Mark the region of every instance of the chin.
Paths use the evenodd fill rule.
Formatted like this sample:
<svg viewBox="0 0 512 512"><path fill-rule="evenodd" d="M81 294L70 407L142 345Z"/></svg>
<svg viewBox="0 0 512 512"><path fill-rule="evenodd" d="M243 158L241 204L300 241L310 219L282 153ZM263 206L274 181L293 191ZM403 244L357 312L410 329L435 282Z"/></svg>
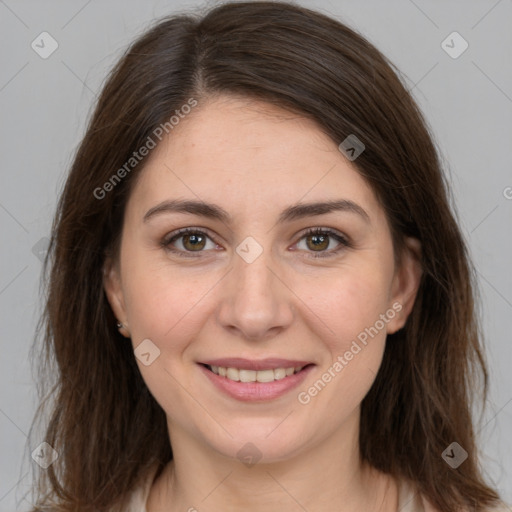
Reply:
<svg viewBox="0 0 512 512"><path fill-rule="evenodd" d="M286 415L272 421L266 420L257 422L253 419L239 420L236 425L224 425L233 437L229 437L223 430L222 438L205 438L205 443L210 445L214 450L231 459L234 458L250 467L253 463L269 464L288 460L306 447L305 434L299 426L291 422L285 427L281 423Z"/></svg>

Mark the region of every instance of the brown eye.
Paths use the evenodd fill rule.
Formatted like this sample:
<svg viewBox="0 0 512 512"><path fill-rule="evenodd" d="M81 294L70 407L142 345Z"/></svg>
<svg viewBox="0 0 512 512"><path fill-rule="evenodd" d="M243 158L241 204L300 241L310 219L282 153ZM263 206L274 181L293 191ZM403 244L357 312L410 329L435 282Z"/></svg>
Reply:
<svg viewBox="0 0 512 512"><path fill-rule="evenodd" d="M350 241L341 234L330 229L312 228L305 232L297 245L298 249L301 249L300 245L304 239L305 243L305 251L310 253L306 257L318 258L334 256L343 250L343 249L351 247ZM335 246L327 250L330 246L333 241Z"/></svg>
<svg viewBox="0 0 512 512"><path fill-rule="evenodd" d="M306 243L309 249L314 251L327 249L329 245L329 235L321 235L313 234L306 237L307 242Z"/></svg>
<svg viewBox="0 0 512 512"><path fill-rule="evenodd" d="M215 249L217 244L204 232L198 229L185 228L164 238L161 242L162 247L166 250L180 256L199 256L208 249Z"/></svg>
<svg viewBox="0 0 512 512"><path fill-rule="evenodd" d="M182 235L182 239L183 239L182 243L185 249L193 251L198 251L203 249L206 241L206 237L200 234L188 234Z"/></svg>

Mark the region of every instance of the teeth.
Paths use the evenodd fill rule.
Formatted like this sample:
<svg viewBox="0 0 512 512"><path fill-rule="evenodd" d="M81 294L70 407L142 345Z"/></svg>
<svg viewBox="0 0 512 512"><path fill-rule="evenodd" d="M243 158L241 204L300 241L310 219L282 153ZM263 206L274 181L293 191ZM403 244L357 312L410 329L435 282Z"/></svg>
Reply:
<svg viewBox="0 0 512 512"><path fill-rule="evenodd" d="M257 372L252 370L250 370L241 369L239 370L238 370L240 382L255 382L257 379Z"/></svg>
<svg viewBox="0 0 512 512"><path fill-rule="evenodd" d="M268 382L272 382L275 380L280 380L295 373L297 373L304 368L300 366L296 367L259 370L259 371L243 369L228 368L211 365L210 368L212 372L218 375L234 381L238 381L246 383L251 382L259 382L263 383Z"/></svg>
<svg viewBox="0 0 512 512"><path fill-rule="evenodd" d="M275 370L270 369L266 370L261 370L256 372L256 381L259 382L263 383L268 382L272 382L275 380L279 380L283 377L280 376L279 369Z"/></svg>
<svg viewBox="0 0 512 512"><path fill-rule="evenodd" d="M239 381L240 380L239 375L239 370L237 369L231 368L227 368L227 370L226 377L231 380L235 381Z"/></svg>
<svg viewBox="0 0 512 512"><path fill-rule="evenodd" d="M286 369L282 368L280 368L273 370L269 370L269 372L274 374L275 381L276 380L280 380L286 377Z"/></svg>

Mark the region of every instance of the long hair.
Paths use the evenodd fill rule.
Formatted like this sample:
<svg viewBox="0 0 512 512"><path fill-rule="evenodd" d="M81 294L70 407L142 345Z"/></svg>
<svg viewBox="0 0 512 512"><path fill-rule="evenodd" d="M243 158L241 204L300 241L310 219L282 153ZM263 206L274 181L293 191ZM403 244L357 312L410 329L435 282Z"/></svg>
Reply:
<svg viewBox="0 0 512 512"><path fill-rule="evenodd" d="M476 308L476 279L464 241L456 221L441 164L429 127L392 63L362 36L333 18L286 2L238 2L221 4L200 15L175 15L158 21L129 47L108 77L78 149L58 203L48 254L44 266L45 308L39 323L34 350L41 370L42 398L31 432L38 418L45 423L45 440L60 457L37 477L36 510L121 510L130 492L145 480L156 463L159 474L172 456L164 411L150 394L138 370L132 348L116 330L116 321L104 294L102 267L107 255L117 255L126 202L146 159L126 164L168 118L192 98L199 103L210 96L229 94L262 100L312 119L337 145L352 133L365 144L366 150L353 162L383 206L390 224L397 255L407 235L421 241L423 273L415 304L404 328L388 337L383 362L372 387L362 403L360 430L360 458L382 471L400 478L409 478L433 505L446 512L465 506L478 512L499 501L498 493L484 482L479 462L471 411L475 398L486 398L488 378ZM454 440L468 452L469 458L455 471L443 460L442 453Z"/></svg>

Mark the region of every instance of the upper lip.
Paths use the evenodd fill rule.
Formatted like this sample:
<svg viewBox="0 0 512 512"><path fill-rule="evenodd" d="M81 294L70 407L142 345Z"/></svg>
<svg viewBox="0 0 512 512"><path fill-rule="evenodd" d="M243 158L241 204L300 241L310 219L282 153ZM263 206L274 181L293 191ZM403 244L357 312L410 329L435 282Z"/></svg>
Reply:
<svg viewBox="0 0 512 512"><path fill-rule="evenodd" d="M251 360L243 358L221 358L217 359L213 359L204 361L200 363L211 366L218 366L226 368L231 368L251 370L260 370L297 367L303 367L312 363L309 361L294 360L277 358L270 358L258 360Z"/></svg>

